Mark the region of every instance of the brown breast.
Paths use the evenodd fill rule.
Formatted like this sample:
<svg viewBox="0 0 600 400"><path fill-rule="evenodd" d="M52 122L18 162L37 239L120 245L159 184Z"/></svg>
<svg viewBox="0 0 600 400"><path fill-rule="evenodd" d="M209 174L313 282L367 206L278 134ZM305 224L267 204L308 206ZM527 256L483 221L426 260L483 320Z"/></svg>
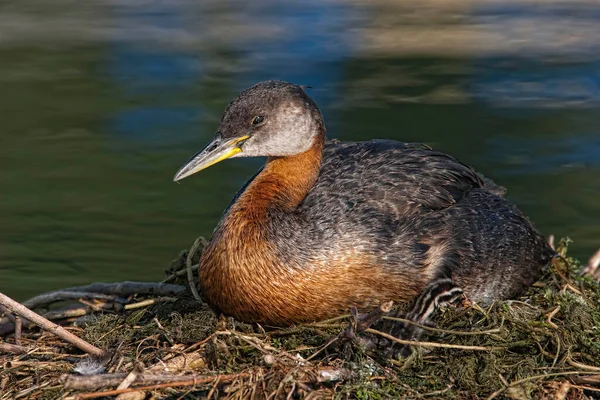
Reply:
<svg viewBox="0 0 600 400"><path fill-rule="evenodd" d="M318 177L323 143L318 141L312 149L305 153L291 157L270 159L264 169L252 182L220 222L210 243L201 257L199 274L203 294L208 302L217 309L240 320L275 325L287 325L304 322L321 320L338 315L354 306L360 309L370 308L389 300L404 302L409 301L424 287L427 276L417 278L399 273L391 275L378 265L378 260L349 248L339 254L308 260L302 265L288 266L278 258L273 244L269 242L265 233L273 210L289 213L299 204Z"/></svg>
<svg viewBox="0 0 600 400"><path fill-rule="evenodd" d="M206 248L201 260L200 276L203 294L212 306L225 314L243 321L254 322L277 326L281 326L322 320L339 315L354 306L362 310L372 308L385 301L406 302L413 298L425 284L414 277L396 275L392 276L375 263L358 254L346 254L338 259L331 259L311 262L303 268L289 268L278 261L265 243L259 243L255 238L243 242L219 237Z"/></svg>

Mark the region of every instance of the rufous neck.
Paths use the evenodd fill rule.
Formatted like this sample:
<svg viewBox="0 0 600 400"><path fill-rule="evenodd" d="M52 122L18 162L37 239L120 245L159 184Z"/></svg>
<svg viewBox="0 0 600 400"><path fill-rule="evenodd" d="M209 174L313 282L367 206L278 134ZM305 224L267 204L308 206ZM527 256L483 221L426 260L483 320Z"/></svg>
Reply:
<svg viewBox="0 0 600 400"><path fill-rule="evenodd" d="M253 181L238 201L245 204L256 210L261 208L266 209L276 208L286 211L292 211L303 201L309 191L313 187L319 176L325 139L324 129L315 139L313 146L308 150L297 155L281 157L270 157L260 174Z"/></svg>
<svg viewBox="0 0 600 400"><path fill-rule="evenodd" d="M261 175L265 174L265 183L270 182L270 186L273 186L272 192L273 196L272 198L273 204L288 210L295 209L304 199L309 191L314 185L318 179L321 167L325 136L326 135L322 134L316 137L313 145L308 151L293 156L279 157L270 157L267 162Z"/></svg>

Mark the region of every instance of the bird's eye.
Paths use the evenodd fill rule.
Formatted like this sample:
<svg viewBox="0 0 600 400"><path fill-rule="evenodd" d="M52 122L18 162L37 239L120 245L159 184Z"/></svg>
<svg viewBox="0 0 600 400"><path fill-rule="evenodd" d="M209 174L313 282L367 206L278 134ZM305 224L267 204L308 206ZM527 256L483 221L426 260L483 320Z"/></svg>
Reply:
<svg viewBox="0 0 600 400"><path fill-rule="evenodd" d="M251 122L252 126L257 126L263 123L265 119L263 116L257 116L253 118Z"/></svg>

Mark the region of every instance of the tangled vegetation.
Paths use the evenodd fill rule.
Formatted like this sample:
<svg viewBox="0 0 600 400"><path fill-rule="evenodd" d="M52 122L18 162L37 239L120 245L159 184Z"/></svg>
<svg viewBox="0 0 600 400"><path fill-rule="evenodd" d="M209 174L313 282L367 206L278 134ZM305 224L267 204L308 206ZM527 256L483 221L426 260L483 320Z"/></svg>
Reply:
<svg viewBox="0 0 600 400"><path fill-rule="evenodd" d="M402 359L389 359L379 347L363 347L365 341L391 344L385 333L386 319L363 332L355 332L356 338L348 334L357 316L348 315L326 321L283 329L241 323L229 318L217 318L211 310L187 293L172 301L160 302L141 308L114 310L106 307L68 329L96 346L110 351L105 359L93 360L47 332L29 329L20 340L26 353L1 355L0 387L1 399L24 398L95 398L118 395L122 399L167 398L353 398L362 399L417 398L482 399L503 398L522 399L537 398L578 399L600 394L600 289L595 279L580 275L580 262L566 255L567 241L562 241L558 247L559 255L547 275L521 299L497 302L486 308L473 305L445 308L438 313L435 328L427 326L426 342L415 343L411 355ZM169 270L171 280L182 279L186 253ZM12 338L6 337L2 343L11 343ZM129 300L140 301L140 295Z"/></svg>

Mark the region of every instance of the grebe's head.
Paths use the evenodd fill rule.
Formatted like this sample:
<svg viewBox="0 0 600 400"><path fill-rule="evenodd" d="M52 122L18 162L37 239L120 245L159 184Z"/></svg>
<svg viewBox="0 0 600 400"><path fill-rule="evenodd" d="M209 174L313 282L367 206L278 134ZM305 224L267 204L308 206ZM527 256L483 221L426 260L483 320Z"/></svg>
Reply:
<svg viewBox="0 0 600 400"><path fill-rule="evenodd" d="M173 180L178 181L225 159L235 157L272 156L288 156L303 153L313 146L316 137L323 134L323 118L316 104L305 92L302 86L280 81L266 81L257 84L238 95L227 107L218 128L215 138L180 168Z"/></svg>

